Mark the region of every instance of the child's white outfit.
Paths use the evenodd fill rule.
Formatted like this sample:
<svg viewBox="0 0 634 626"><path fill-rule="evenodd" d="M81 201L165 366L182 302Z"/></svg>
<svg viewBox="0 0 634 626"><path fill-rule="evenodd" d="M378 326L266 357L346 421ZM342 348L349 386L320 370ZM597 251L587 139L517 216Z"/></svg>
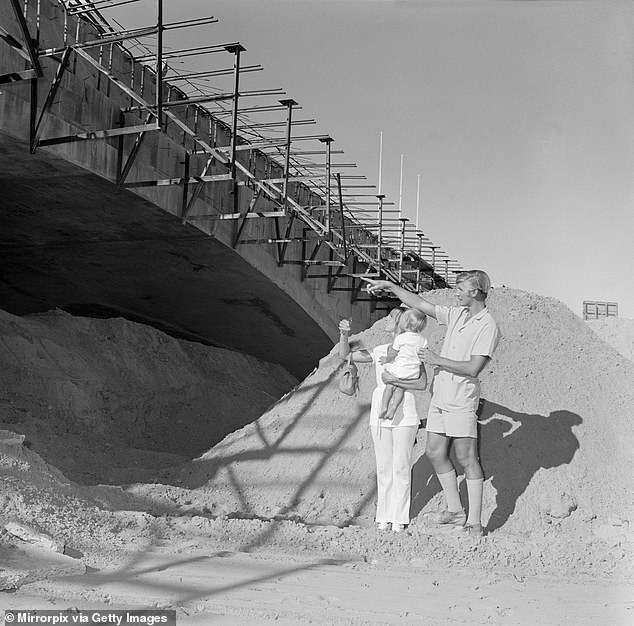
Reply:
<svg viewBox="0 0 634 626"><path fill-rule="evenodd" d="M419 378L421 362L417 354L418 350L427 346L427 341L423 336L418 333L412 332L403 332L394 339L392 346L398 353L394 361L385 365L384 370L395 377L404 380L410 380Z"/></svg>

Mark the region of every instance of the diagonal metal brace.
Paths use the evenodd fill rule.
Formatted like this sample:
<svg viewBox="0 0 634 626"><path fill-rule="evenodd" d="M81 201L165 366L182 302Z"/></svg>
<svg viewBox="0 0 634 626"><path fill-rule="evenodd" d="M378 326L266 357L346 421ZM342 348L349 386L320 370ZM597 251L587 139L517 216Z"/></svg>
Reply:
<svg viewBox="0 0 634 626"><path fill-rule="evenodd" d="M60 85L64 72L68 66L72 49L71 47L67 47L64 51L54 79L48 93L41 112L35 127L31 145L31 153L35 153L43 130L43 120L50 110Z"/></svg>
<svg viewBox="0 0 634 626"><path fill-rule="evenodd" d="M194 188L191 196L183 210L181 218L184 225L194 205L201 193L205 184L203 180L199 180ZM206 177L216 157L212 156L207 160L200 178Z"/></svg>
<svg viewBox="0 0 634 626"><path fill-rule="evenodd" d="M146 135L145 130L137 135L133 146L124 166L119 174L116 183L116 188L119 192L126 180L132 166L137 156ZM148 124L154 115L149 114L146 119L145 123Z"/></svg>
<svg viewBox="0 0 634 626"><path fill-rule="evenodd" d="M43 72L39 60L38 54L29 32L28 26L23 12L20 6L19 0L10 0L17 20L23 35L27 55L38 78L43 76ZM12 46L16 47L13 43Z"/></svg>
<svg viewBox="0 0 634 626"><path fill-rule="evenodd" d="M258 189L254 196L252 198L246 213L242 218L235 235L233 243L234 250L240 242L240 239L250 213L254 211L256 205L262 194L261 189Z"/></svg>

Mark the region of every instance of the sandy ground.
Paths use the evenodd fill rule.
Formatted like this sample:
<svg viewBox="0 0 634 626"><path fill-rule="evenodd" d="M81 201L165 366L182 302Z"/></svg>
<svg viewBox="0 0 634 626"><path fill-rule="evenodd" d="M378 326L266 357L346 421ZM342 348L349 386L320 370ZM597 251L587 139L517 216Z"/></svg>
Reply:
<svg viewBox="0 0 634 626"><path fill-rule="evenodd" d="M87 610L178 607L177 620L178 625L231 624L319 624L344 625L381 624L443 625L452 624L517 624L522 626L575 624L624 626L632 623L634 604L631 586L597 581L573 582L555 581L545 578L483 574L477 570L456 572L440 568L421 567L416 564L386 569L382 563L361 563L350 560L298 558L284 554L251 555L186 545L176 551L156 548L134 556L115 568L26 585L15 593L0 599L3 609L66 609L72 606Z"/></svg>
<svg viewBox="0 0 634 626"><path fill-rule="evenodd" d="M420 432L415 451L412 522L406 533L378 532L373 524L374 486L372 447L367 425L372 370L362 365L360 390L355 397L342 396L335 383L341 366L334 352L323 357L315 371L299 384L276 365L170 338L156 330L123 320L88 320L57 312L26 318L0 314L0 529L0 608L176 608L179 624L410 624L634 624L634 516L631 499L634 389L634 363L558 301L511 289L494 290L489 304L504 333L496 358L482 376L481 455L486 477L484 519L488 534L479 541L439 528L435 520L443 505L438 485L424 456L425 432ZM369 347L388 340L387 324L382 321L352 338L355 345ZM26 542L7 530L12 522L32 531ZM38 546L36 532L50 538L63 554ZM428 339L437 346L443 331L430 323ZM451 302L452 294L441 291L428 294L437 302ZM429 400L425 392L419 398L422 415Z"/></svg>

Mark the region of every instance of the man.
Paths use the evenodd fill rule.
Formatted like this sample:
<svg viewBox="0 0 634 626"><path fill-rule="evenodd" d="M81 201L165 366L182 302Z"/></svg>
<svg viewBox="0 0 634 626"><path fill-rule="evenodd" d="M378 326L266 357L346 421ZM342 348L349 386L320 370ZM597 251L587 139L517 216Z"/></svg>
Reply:
<svg viewBox="0 0 634 626"><path fill-rule="evenodd" d="M481 522L482 496L484 479L477 452L477 410L480 397L480 385L478 377L496 350L500 334L495 321L486 307L486 298L491 284L487 274L479 269L458 274L456 281L456 290L459 306L451 307L437 305L388 281L367 279L369 293L384 291L391 292L407 306L418 309L437 320L439 324L448 326L440 355L426 348L418 352L421 360L435 369L432 385L432 394L427 421L427 440L426 453L439 479L446 499L447 509L441 514L440 523L461 526L473 537L481 537L483 533ZM459 495L456 471L448 455L452 443L458 461L464 470L468 496L468 518L465 513Z"/></svg>

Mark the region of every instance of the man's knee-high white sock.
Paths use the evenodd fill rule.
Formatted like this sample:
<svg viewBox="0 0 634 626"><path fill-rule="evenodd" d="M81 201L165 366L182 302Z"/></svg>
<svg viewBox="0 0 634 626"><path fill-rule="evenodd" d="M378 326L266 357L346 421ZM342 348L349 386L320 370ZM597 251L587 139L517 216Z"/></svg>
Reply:
<svg viewBox="0 0 634 626"><path fill-rule="evenodd" d="M459 494L457 482L457 478L455 470L442 474L436 474L441 484L447 503L447 507L450 512L458 512L462 510L462 506Z"/></svg>
<svg viewBox="0 0 634 626"><path fill-rule="evenodd" d="M482 505L483 487L484 479L473 479L475 480L466 479L469 506L467 523L468 525L481 524L481 515Z"/></svg>

